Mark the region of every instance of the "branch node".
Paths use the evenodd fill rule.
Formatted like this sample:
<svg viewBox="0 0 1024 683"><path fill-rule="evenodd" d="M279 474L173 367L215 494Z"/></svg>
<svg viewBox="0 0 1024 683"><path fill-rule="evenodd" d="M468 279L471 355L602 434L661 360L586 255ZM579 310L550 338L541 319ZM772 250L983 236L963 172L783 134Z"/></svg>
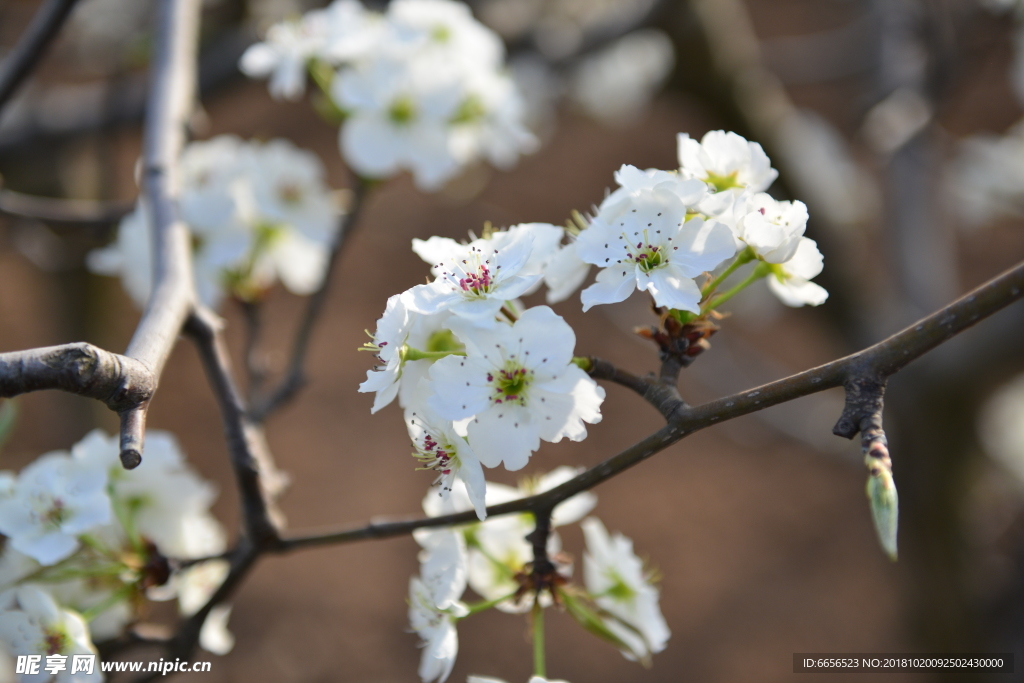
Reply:
<svg viewBox="0 0 1024 683"><path fill-rule="evenodd" d="M885 386L885 381L875 377L860 376L847 380L844 384L846 399L843 411L832 431L835 435L850 439L863 429L862 424L876 416L880 424Z"/></svg>

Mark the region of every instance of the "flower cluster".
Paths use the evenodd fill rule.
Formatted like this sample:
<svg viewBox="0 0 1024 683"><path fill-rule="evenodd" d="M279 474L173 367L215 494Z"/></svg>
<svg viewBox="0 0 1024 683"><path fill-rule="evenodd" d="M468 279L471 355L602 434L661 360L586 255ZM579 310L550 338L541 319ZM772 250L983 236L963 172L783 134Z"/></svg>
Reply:
<svg viewBox="0 0 1024 683"><path fill-rule="evenodd" d="M211 484L201 479L187 464L174 438L166 432L150 431L147 436L145 461L135 470L124 470L120 465L118 438L96 430L86 436L69 451L44 454L17 474L0 472L0 530L8 539L0 558L0 648L13 655L95 653L91 640L104 641L118 636L127 625L139 617L145 599L164 600L177 597L182 613L194 613L223 581L227 567L221 560L202 562L176 573L168 559L195 559L223 553L226 546L223 529L208 511L217 493ZM231 648L231 637L226 630L226 611L222 609L207 620L201 640L202 647L221 654Z"/></svg>
<svg viewBox="0 0 1024 683"><path fill-rule="evenodd" d="M329 97L342 123L339 142L343 156L354 171L367 178L387 178L402 170L411 170L418 187L433 192L469 164L483 158L502 168L511 166L521 153L531 151L537 142L524 125L524 103L510 76L502 70L506 51L499 37L474 19L467 6L453 0L395 0L383 14L367 10L356 0L337 0L325 9L312 11L298 19L271 27L264 42L250 47L241 59L241 71L254 78L268 77L272 97L296 99L304 93L307 69Z"/></svg>
<svg viewBox="0 0 1024 683"><path fill-rule="evenodd" d="M584 561L584 587L570 584L573 567L556 531L549 533L546 553L553 562L555 575L547 579L548 587L537 590L533 577L533 548L525 538L535 527L531 514L509 515L454 529L418 530L415 536L420 546L420 576L412 579L410 586L410 623L424 644L419 673L424 682L445 680L451 672L458 652L457 622L466 617L492 607L508 613L524 613L558 603L583 626L620 648L626 658L645 661L664 648L670 634L658 606L658 593L651 576L633 552L631 542L620 535L610 537L599 520L587 516L597 503L595 495L586 491L559 504L551 515L552 528L582 522L587 545ZM507 502L549 490L580 473L564 466L538 478L525 480L518 488L492 484L486 493L489 505ZM449 498L443 501L432 495L424 500L424 510L432 516L471 509L473 504L466 487L457 482ZM468 586L482 601L468 604L461 600ZM470 676L470 680L497 680Z"/></svg>
<svg viewBox="0 0 1024 683"><path fill-rule="evenodd" d="M262 143L225 135L188 145L180 159L181 185L178 201L180 214L192 234L195 284L200 301L215 308L226 292L245 300L255 300L279 279L290 292L303 295L312 293L322 282L337 229L338 209L325 182L323 165L314 154L301 150L282 138ZM89 254L88 267L96 273L121 276L126 291L141 308L148 300L152 279L152 240L148 205L140 201L133 212L121 222L115 243Z"/></svg>
<svg viewBox="0 0 1024 683"><path fill-rule="evenodd" d="M635 289L649 291L657 305L699 316L725 300L711 298L724 277L699 286L696 278L736 257L726 268L726 276L750 261L760 262L751 275L755 279L767 276L770 288L787 306L819 305L827 298L827 292L810 280L822 270L822 258L814 241L803 236L808 216L803 202L776 201L764 192L777 176L762 148L733 133L710 131L699 143L683 133L678 136L679 171L646 170L624 165L614 176L620 187L606 197L589 226L578 238L578 253L582 260L601 268L594 284L582 292L584 308L623 301Z"/></svg>
<svg viewBox="0 0 1024 683"><path fill-rule="evenodd" d="M379 364L360 387L361 392L376 392L373 413L398 397L419 459L425 468L437 471L442 496L447 496L455 479L465 482L480 518L484 517L485 484L482 466L520 470L543 441L582 440L587 434L585 423L598 423L604 392L573 360L575 334L566 322L545 305L521 311L515 300L549 282L548 301L568 297L586 275L586 266L573 256L575 244L562 245L565 229L538 223L514 226L465 243L438 237L414 242L414 251L432 265L433 281L391 297L367 348L375 353Z"/></svg>

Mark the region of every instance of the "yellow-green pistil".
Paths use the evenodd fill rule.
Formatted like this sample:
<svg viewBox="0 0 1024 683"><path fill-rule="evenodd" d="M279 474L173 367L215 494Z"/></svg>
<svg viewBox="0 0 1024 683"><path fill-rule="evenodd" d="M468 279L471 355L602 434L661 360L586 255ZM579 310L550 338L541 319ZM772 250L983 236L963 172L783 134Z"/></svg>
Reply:
<svg viewBox="0 0 1024 683"><path fill-rule="evenodd" d="M737 179L738 171L735 171L727 175L719 175L709 171L704 180L711 185L719 192L735 188L742 188L743 186Z"/></svg>
<svg viewBox="0 0 1024 683"><path fill-rule="evenodd" d="M390 106L388 112L388 116L392 123L399 125L409 125L416 117L417 113L415 104L411 98L407 96L400 96L393 101Z"/></svg>
<svg viewBox="0 0 1024 683"><path fill-rule="evenodd" d="M501 403L515 401L522 403L525 399L523 395L530 382L532 374L525 368L509 363L505 368L494 373L488 373L487 378L494 388L492 399L495 403Z"/></svg>

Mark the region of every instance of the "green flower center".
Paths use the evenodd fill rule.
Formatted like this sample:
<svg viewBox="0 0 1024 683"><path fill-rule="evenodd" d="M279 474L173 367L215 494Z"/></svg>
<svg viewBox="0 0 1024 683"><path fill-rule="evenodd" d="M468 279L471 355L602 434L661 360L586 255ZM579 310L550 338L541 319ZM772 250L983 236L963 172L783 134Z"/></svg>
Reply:
<svg viewBox="0 0 1024 683"><path fill-rule="evenodd" d="M456 125L473 123L485 117L487 113L483 103L480 98L474 95L468 95L460 104L450 122Z"/></svg>
<svg viewBox="0 0 1024 683"><path fill-rule="evenodd" d="M711 185L719 192L734 188L741 188L744 186L737 181L738 171L735 171L727 175L719 175L709 171L704 181Z"/></svg>
<svg viewBox="0 0 1024 683"><path fill-rule="evenodd" d="M509 362L504 369L488 374L487 379L492 385L494 389L492 399L494 403L501 403L515 401L521 403L525 402L525 393L532 379L532 373L525 368Z"/></svg>
<svg viewBox="0 0 1024 683"><path fill-rule="evenodd" d="M637 594L635 590L625 583L623 579L613 571L609 571L608 576L614 581L613 585L606 590L604 594L619 602L627 602L633 599Z"/></svg>
<svg viewBox="0 0 1024 683"><path fill-rule="evenodd" d="M396 125L408 125L413 122L417 115L416 106L412 99L408 96L400 96L393 101L388 111L388 116L392 123Z"/></svg>
<svg viewBox="0 0 1024 683"><path fill-rule="evenodd" d="M62 629L58 627L52 627L44 630L44 640L39 649L45 651L47 655L52 655L59 654L68 649L71 643L68 634Z"/></svg>

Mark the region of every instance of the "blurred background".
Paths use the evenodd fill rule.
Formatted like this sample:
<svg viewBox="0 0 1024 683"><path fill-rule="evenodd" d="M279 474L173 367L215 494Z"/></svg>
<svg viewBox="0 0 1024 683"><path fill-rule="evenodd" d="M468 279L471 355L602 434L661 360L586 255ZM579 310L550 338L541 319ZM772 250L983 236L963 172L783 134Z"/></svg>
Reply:
<svg viewBox="0 0 1024 683"><path fill-rule="evenodd" d="M412 237L462 236L484 225L564 220L601 202L618 166L676 168L675 133L725 128L762 143L780 174L773 195L804 200L810 209L809 233L824 253L828 302L818 309L785 309L763 288L739 297L708 352L682 374L680 391L695 404L803 370L881 339L1024 258L1024 127L1013 127L1024 112L1024 6L1006 0L473 0L473 13L503 36L543 146L508 173L475 166L435 195L420 194L405 175L374 192L344 255L308 360L312 382L267 424L270 446L293 483L280 502L292 529L417 514L431 476L415 470L397 405L370 417L371 396L355 392L369 365L356 351L391 295L424 280L428 270L409 249ZM912 365L889 383L885 419L901 501L900 562L892 564L878 547L867 506L859 445L830 434L843 402L836 389L700 432L598 488L598 515L662 571L662 607L673 636L646 671L557 614L548 622L550 675L579 682L791 680L793 652L1012 652L1024 664L1024 310L1019 302ZM85 271L85 253L110 241L116 221L70 224L18 216L22 194L132 204L151 35L151 3L134 0L82 0L42 66L0 120L0 352L84 340L115 351L125 348L139 316L117 282ZM415 542L403 537L264 559L235 597L231 626L238 644L195 680L414 682L419 654L405 617L408 580L417 570ZM294 0L207 1L201 67L202 107L192 125L198 139L222 133L261 138L282 136L319 154L336 189L349 183L332 128L306 103L277 102L237 72L238 57L272 22L318 5ZM175 432L195 467L221 487L216 512L230 529L237 528L237 505L217 410L191 344L178 344L150 412L150 426ZM0 454L0 469L18 469L48 450L68 448L94 426L116 431L116 417L96 402L48 391L18 398L16 424ZM583 315L576 297L555 307L577 331L577 353L600 356L638 374L656 368L656 350L631 332L652 320L643 296ZM603 420L582 444L544 444L527 472L598 463L659 427L660 417L634 395L609 385ZM525 681L531 670L526 620L490 611L464 624L454 682L472 673ZM265 349L270 367L280 370L302 301L277 289L267 300ZM12 46L39 4L32 0L2 0L0 4L0 55ZM242 356L242 312L230 304L224 309L235 359ZM875 675L873 681L938 681L942 674ZM580 566L582 534L571 528L562 537ZM514 484L516 476L495 469L488 478Z"/></svg>

